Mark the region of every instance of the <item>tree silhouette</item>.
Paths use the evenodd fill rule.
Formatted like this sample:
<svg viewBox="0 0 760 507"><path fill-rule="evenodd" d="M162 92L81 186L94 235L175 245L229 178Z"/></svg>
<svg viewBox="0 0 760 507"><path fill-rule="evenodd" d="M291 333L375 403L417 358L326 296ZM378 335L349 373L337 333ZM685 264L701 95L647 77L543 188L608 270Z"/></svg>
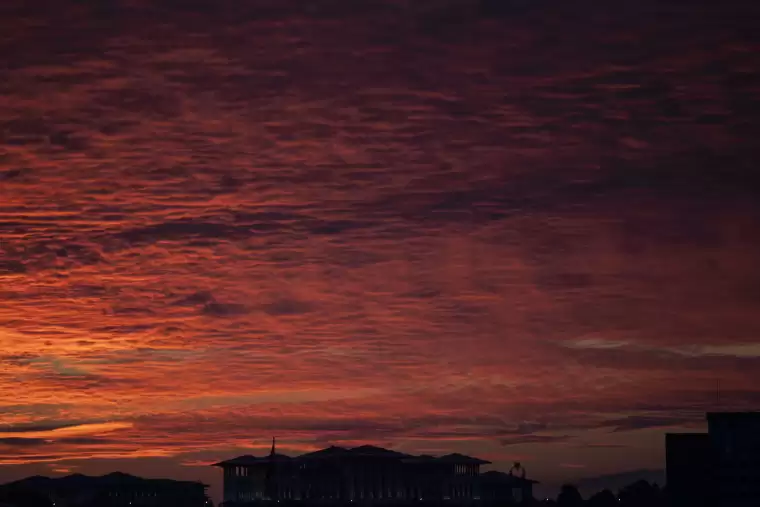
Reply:
<svg viewBox="0 0 760 507"><path fill-rule="evenodd" d="M619 507L633 507L646 506L657 507L663 505L663 494L659 487L655 484L651 484L644 480L639 480L621 489L619 493Z"/></svg>
<svg viewBox="0 0 760 507"><path fill-rule="evenodd" d="M614 507L618 505L618 501L614 494L608 489L604 489L591 497L587 502L587 507Z"/></svg>
<svg viewBox="0 0 760 507"><path fill-rule="evenodd" d="M567 484L563 485L557 499L557 503L558 507L579 507L583 506L583 499L576 486Z"/></svg>

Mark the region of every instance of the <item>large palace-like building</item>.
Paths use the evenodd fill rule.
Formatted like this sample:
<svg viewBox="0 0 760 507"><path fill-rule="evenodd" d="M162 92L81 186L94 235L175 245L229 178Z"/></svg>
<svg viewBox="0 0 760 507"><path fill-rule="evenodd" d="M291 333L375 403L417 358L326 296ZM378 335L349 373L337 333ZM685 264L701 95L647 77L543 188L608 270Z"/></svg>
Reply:
<svg viewBox="0 0 760 507"><path fill-rule="evenodd" d="M481 500L503 501L505 496L518 503L532 497L532 481L519 474L492 472L480 475L480 466L490 462L460 454L450 454L440 457L411 455L368 445L354 448L331 447L294 457L275 453L274 441L269 456L259 457L245 455L215 464L224 470L224 505L264 501L323 503L380 503L435 502L442 501L465 503Z"/></svg>

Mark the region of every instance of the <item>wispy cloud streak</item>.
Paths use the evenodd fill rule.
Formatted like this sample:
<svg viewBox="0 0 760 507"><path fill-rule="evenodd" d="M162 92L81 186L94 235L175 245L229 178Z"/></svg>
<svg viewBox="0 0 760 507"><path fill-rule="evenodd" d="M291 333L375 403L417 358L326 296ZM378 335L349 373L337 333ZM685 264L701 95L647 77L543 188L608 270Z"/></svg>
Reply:
<svg viewBox="0 0 760 507"><path fill-rule="evenodd" d="M757 7L741 2L630 2L623 6L547 0L492 10L479 2L311 2L309 9L288 1L200 2L169 8L148 2L109 2L110 9L59 4L41 13L3 2L0 19L0 174L0 464L72 462L85 456L126 467L137 458L163 463L202 462L256 447L274 433L292 453L331 443L375 442L412 451L438 449L471 452L506 465L519 456L535 474L561 477L561 462L601 467L594 445L627 446L641 433L697 424L712 402L716 377L734 408L757 402L759 209L755 169L758 158ZM630 466L657 467L654 450Z"/></svg>

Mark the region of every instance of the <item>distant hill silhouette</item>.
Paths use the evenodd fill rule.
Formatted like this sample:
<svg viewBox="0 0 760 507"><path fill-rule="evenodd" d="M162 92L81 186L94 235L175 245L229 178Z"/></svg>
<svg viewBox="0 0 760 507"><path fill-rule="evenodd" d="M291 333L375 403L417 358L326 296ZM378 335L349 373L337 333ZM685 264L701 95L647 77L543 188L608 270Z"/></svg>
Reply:
<svg viewBox="0 0 760 507"><path fill-rule="evenodd" d="M32 488L37 488L54 484L58 487L71 488L77 488L99 486L109 486L131 484L142 484L146 483L160 485L191 484L193 481L179 481L168 479L147 479L120 472L115 472L101 476L90 476L79 474L75 474L58 478L53 478L42 476L33 476L10 483L7 485L22 486Z"/></svg>
<svg viewBox="0 0 760 507"><path fill-rule="evenodd" d="M205 493L206 485L195 481L179 481L168 479L147 479L119 472L116 472L101 476L89 476L78 474L55 478L40 476L34 476L9 483L0 486L0 503L6 503L16 507L54 507L56 504L81 507L106 507L110 505L144 505L146 501L165 507L207 507L212 504Z"/></svg>
<svg viewBox="0 0 760 507"><path fill-rule="evenodd" d="M608 489L614 492L639 480L644 480L650 483L656 483L662 487L665 485L666 477L664 470L641 469L630 471L585 478L574 482L585 498L588 497L601 490Z"/></svg>

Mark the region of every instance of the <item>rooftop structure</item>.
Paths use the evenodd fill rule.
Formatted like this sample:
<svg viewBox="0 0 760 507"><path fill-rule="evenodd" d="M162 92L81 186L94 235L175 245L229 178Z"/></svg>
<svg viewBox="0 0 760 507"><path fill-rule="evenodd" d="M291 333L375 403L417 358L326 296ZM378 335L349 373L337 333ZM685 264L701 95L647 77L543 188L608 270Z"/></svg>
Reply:
<svg viewBox="0 0 760 507"><path fill-rule="evenodd" d="M402 503L412 501L433 501L470 502L482 499L481 490L494 499L508 493L511 498L532 498L532 481L516 475L480 474L480 467L490 461L457 453L441 456L415 455L369 445L350 448L333 446L297 456L291 457L276 453L274 442L269 456L244 455L214 464L224 470L224 501L226 505L266 501L288 501L328 503Z"/></svg>

